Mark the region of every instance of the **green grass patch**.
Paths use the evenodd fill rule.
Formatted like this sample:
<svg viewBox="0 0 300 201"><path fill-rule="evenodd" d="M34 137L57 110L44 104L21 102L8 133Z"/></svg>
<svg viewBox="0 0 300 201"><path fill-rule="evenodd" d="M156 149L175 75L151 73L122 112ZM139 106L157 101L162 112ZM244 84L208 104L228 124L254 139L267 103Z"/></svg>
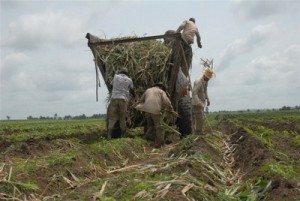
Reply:
<svg viewBox="0 0 300 201"><path fill-rule="evenodd" d="M74 151L70 151L66 153L61 153L58 151L54 151L50 153L46 159L49 165L50 166L63 165L72 164L72 163L77 156L77 153Z"/></svg>
<svg viewBox="0 0 300 201"><path fill-rule="evenodd" d="M281 176L288 179L294 179L300 182L300 169L298 168L296 168L291 165L284 164L277 162L273 160L265 164L259 171L266 173L268 173L273 176Z"/></svg>
<svg viewBox="0 0 300 201"><path fill-rule="evenodd" d="M47 138L49 139L60 138L64 136L67 137L80 134L81 135L86 135L98 133L102 132L106 129L105 124L105 119L90 119L88 120L58 120L60 121L54 120L22 120L0 121L0 138L10 140L14 142L18 142L25 141L31 139L42 139Z"/></svg>
<svg viewBox="0 0 300 201"><path fill-rule="evenodd" d="M300 135L295 136L292 140L292 141L295 146L300 147Z"/></svg>

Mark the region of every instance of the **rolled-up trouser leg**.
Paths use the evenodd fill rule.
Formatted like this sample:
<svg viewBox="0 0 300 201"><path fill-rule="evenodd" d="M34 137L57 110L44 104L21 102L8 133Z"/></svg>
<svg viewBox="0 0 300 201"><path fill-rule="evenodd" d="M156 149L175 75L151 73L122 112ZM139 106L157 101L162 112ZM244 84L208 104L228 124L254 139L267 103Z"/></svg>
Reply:
<svg viewBox="0 0 300 201"><path fill-rule="evenodd" d="M108 138L112 139L112 130L115 124L119 119L118 112L118 103L116 99L111 99L109 107L109 111L107 112L110 112L106 115L108 115L108 123L107 132Z"/></svg>
<svg viewBox="0 0 300 201"><path fill-rule="evenodd" d="M145 138L148 140L150 140L154 141L155 138L154 133L154 122L153 122L151 113L145 113L146 120L147 126L147 130L145 134Z"/></svg>
<svg viewBox="0 0 300 201"><path fill-rule="evenodd" d="M111 140L112 136L112 129L108 129L107 138L109 140Z"/></svg>
<svg viewBox="0 0 300 201"><path fill-rule="evenodd" d="M193 119L193 134L198 135L203 135L203 130L204 118L203 114L204 116L203 110L205 109L201 106L195 105L193 105L193 111L192 109Z"/></svg>
<svg viewBox="0 0 300 201"><path fill-rule="evenodd" d="M121 135L123 137L127 136L126 135L126 128L127 130L126 124L126 120L127 106L128 102L123 99L111 99L109 109L108 120L109 118L108 125L108 130L113 128L115 124L118 120L120 121Z"/></svg>
<svg viewBox="0 0 300 201"><path fill-rule="evenodd" d="M159 147L163 145L164 145L165 141L165 133L163 129L162 125L157 126L155 128L156 131L155 144L158 148Z"/></svg>
<svg viewBox="0 0 300 201"><path fill-rule="evenodd" d="M191 45L184 42L183 48L184 50L185 59L186 63L185 65L187 70L191 69L190 68L190 64L191 66L193 54Z"/></svg>
<svg viewBox="0 0 300 201"><path fill-rule="evenodd" d="M155 145L158 147L162 145L164 145L165 141L164 142L165 138L165 133L163 127L163 116L159 114L159 115L152 114L152 118L154 123L155 129Z"/></svg>
<svg viewBox="0 0 300 201"><path fill-rule="evenodd" d="M196 134L201 135L205 134L203 132L203 116L202 114L198 114L199 115L195 115L200 117L198 119L196 116L196 126L195 130Z"/></svg>
<svg viewBox="0 0 300 201"><path fill-rule="evenodd" d="M120 124L121 132L121 136L124 137L126 136L126 128L127 130L126 124L126 120L127 106L128 102L123 99L119 99L119 114Z"/></svg>

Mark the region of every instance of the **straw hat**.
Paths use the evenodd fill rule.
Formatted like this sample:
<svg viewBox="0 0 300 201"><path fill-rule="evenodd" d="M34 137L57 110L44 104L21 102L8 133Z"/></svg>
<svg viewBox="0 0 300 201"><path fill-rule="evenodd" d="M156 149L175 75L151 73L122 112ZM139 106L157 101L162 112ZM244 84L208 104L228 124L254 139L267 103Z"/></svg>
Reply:
<svg viewBox="0 0 300 201"><path fill-rule="evenodd" d="M119 73L129 74L128 73L128 69L124 67L120 69Z"/></svg>
<svg viewBox="0 0 300 201"><path fill-rule="evenodd" d="M215 73L213 72L211 68L207 67L205 67L203 71L204 76L205 76L210 79L212 79L216 77Z"/></svg>
<svg viewBox="0 0 300 201"><path fill-rule="evenodd" d="M158 86L156 87L161 87L163 91L166 91L166 86L161 82L157 82L159 83L156 83L152 86L154 87Z"/></svg>

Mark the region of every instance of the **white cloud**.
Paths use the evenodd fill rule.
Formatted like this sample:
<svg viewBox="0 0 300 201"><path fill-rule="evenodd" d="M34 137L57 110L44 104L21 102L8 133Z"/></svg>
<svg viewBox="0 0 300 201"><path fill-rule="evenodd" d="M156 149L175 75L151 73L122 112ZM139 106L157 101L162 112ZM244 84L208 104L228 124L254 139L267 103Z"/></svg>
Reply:
<svg viewBox="0 0 300 201"><path fill-rule="evenodd" d="M17 48L26 49L36 49L42 46L47 45L52 45L54 44L60 46L73 46L82 38L78 37L81 36L80 32L82 23L80 19L67 16L62 12L57 12L48 11L41 13L29 14L20 16L14 21L10 23L8 28L8 32L3 38L2 43L6 46Z"/></svg>
<svg viewBox="0 0 300 201"><path fill-rule="evenodd" d="M1 60L1 71L5 70L7 68L16 67L28 63L30 59L29 58L27 55L21 52L18 52L8 55Z"/></svg>
<svg viewBox="0 0 300 201"><path fill-rule="evenodd" d="M233 12L238 18L239 19L247 20L264 18L265 17L282 13L286 11L286 7L293 1L283 0L278 1L270 0L258 0L260 1L254 0L251 1L247 0L232 0L231 3Z"/></svg>
<svg viewBox="0 0 300 201"><path fill-rule="evenodd" d="M300 68L299 70L300 62L300 44L294 44L281 51L276 52L270 55L263 55L253 59L250 64L242 68L234 68L232 67L221 73L216 80L219 84L210 86L211 95L216 103L212 106L213 110L235 110L244 109L279 108L283 106L294 106L299 105L300 95L299 91L300 89Z"/></svg>
<svg viewBox="0 0 300 201"><path fill-rule="evenodd" d="M258 43L259 43L264 40L264 39L269 38L276 34L279 30L276 24L274 23L270 23L268 24L255 26L251 34L247 40L246 41L247 44L251 44L254 46Z"/></svg>
<svg viewBox="0 0 300 201"><path fill-rule="evenodd" d="M269 40L274 35L278 32L278 30L277 26L273 23L269 24L256 26L252 31L248 37L244 39L238 39L233 42L226 47L221 56L220 61L221 66L222 64L222 69L220 70L224 70L229 67L230 67L231 62L232 62L236 59L244 54L247 54L251 52L256 48L257 49L263 43L267 40Z"/></svg>
<svg viewBox="0 0 300 201"><path fill-rule="evenodd" d="M261 81L262 82L274 84L278 83L285 84L290 87L300 86L300 79L299 81L300 73L299 67L300 65L300 44L294 44L286 48L281 52L276 52L269 56L262 56L257 58L252 61L251 65L257 75L264 75Z"/></svg>
<svg viewBox="0 0 300 201"><path fill-rule="evenodd" d="M10 54L5 57L1 60L0 70L1 74L1 84L6 84L4 83L8 82L16 77L21 76L22 78L23 74L19 72L22 71L22 66L27 65L31 61L29 57L25 54L21 52L15 52L17 53Z"/></svg>
<svg viewBox="0 0 300 201"><path fill-rule="evenodd" d="M222 71L216 80L219 85L231 85L246 86L261 84L266 84L268 83L273 86L281 85L282 84L291 86L295 86L300 85L300 69L297 67L300 66L300 44L294 44L281 51L276 51L269 55L263 55L253 58L249 63L243 67L237 66L233 66L229 68L225 71ZM229 76L231 78L228 80Z"/></svg>

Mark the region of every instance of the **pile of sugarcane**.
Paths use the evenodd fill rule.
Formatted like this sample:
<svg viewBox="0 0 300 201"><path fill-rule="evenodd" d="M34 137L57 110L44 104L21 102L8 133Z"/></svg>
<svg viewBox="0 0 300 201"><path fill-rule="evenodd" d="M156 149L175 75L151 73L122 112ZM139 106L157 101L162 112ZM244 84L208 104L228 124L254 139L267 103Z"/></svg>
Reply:
<svg viewBox="0 0 300 201"><path fill-rule="evenodd" d="M136 96L131 98L129 105L129 113L128 119L134 124L134 122L140 122L141 116L133 107L140 101L140 98L147 88L151 87L157 82L167 83L167 72L168 72L171 49L158 40L149 40L147 41L143 41L123 43L111 45L105 45L93 46L92 49L96 58L99 59L105 72L103 76L106 83L111 83L114 76L122 67L126 67L128 70L129 77L132 78L135 88Z"/></svg>

